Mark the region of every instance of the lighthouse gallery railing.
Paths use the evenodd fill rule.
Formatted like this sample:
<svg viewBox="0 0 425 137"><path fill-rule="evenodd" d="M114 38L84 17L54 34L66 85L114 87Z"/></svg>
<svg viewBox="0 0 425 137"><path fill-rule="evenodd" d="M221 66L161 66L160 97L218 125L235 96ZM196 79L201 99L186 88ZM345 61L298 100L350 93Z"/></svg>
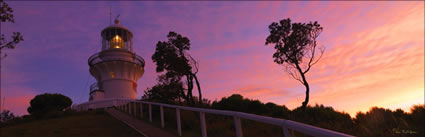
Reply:
<svg viewBox="0 0 425 137"><path fill-rule="evenodd" d="M99 56L99 53L96 53L89 57L88 62L89 66L93 66L95 64L106 61L124 61L131 62L144 67L145 63L144 59L141 57L135 54L134 55L133 59L131 60L130 60L126 58L119 58L119 57L103 59Z"/></svg>
<svg viewBox="0 0 425 137"><path fill-rule="evenodd" d="M152 122L152 105L156 105L160 107L161 126L164 128L165 126L164 113L164 107L176 109L177 130L179 136L182 136L181 125L180 110L185 110L197 112L200 114L200 121L202 137L207 137L207 132L205 116L206 113L230 116L234 118L235 131L237 137L243 137L241 121L241 118L252 120L263 123L265 123L282 127L284 137L294 137L295 135L288 130L293 130L308 135L320 137L353 137L353 136L329 130L289 120L275 118L262 116L240 112L221 110L210 109L189 107L173 105L152 102L140 101L128 99L105 99L103 100L87 102L76 106L73 108L80 111L92 109L104 108L111 107L115 107L132 115L136 115L136 103L143 104L148 104L149 116L149 121ZM143 117L143 105L140 105L141 116Z"/></svg>

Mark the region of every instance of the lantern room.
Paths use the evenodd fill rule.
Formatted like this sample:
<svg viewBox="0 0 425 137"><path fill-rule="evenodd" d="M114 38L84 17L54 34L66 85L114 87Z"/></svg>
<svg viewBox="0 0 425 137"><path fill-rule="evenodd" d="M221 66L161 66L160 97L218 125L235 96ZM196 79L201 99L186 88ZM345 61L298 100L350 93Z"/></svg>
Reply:
<svg viewBox="0 0 425 137"><path fill-rule="evenodd" d="M145 63L142 57L138 56L132 48L133 44L132 40L133 36L132 32L128 29L120 24L119 20L115 18L115 23L105 28L101 31L102 45L101 51L89 57L88 62L90 74L98 81L90 87L90 101L96 101L104 99L118 98L133 99L137 99L137 81L141 78L144 73L144 67Z"/></svg>
<svg viewBox="0 0 425 137"><path fill-rule="evenodd" d="M132 43L133 34L125 27L121 25L120 26L120 22L117 18L114 22L115 24L109 26L102 30L104 31L101 32L102 42L102 52L103 50L114 49L124 49L133 52Z"/></svg>

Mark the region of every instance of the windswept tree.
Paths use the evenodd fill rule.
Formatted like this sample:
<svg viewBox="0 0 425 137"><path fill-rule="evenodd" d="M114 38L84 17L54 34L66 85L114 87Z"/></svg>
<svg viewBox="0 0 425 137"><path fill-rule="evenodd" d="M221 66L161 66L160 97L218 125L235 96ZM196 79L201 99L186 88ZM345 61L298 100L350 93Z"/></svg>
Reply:
<svg viewBox="0 0 425 137"><path fill-rule="evenodd" d="M288 17L288 19L284 19L279 22L280 23L274 22L269 26L270 35L267 38L265 44L274 44L276 51L273 55L274 61L278 64L283 65L290 76L304 85L306 89L306 94L304 102L302 102L302 107L305 108L309 101L309 96L310 88L306 78L306 73L310 71L311 67L319 61L323 54L325 49L317 47L316 39L322 31L324 29L317 22L303 23L291 23L291 21ZM320 55L316 55L316 48L319 48Z"/></svg>
<svg viewBox="0 0 425 137"><path fill-rule="evenodd" d="M202 95L200 86L199 81L196 74L197 74L199 66L198 64L187 52L190 48L190 41L187 37L183 37L183 36L175 32L169 32L168 36L168 41L158 41L155 52L152 57L152 59L156 64L156 72L165 72L164 80L173 81L180 81L184 76L186 79L186 84L187 88L186 94L183 94L185 100L189 103L195 103L194 98L192 92L194 85L193 83L195 82L198 89L199 95L199 102L202 102Z"/></svg>
<svg viewBox="0 0 425 137"><path fill-rule="evenodd" d="M1 60L5 58L8 55L6 54L3 55L2 52L5 49L14 49L17 44L22 41L23 41L23 36L19 33L21 32L13 32L13 34L11 38L11 40L6 40L5 35L3 34L0 34L0 103L1 104L2 94L1 89ZM1 33L1 23L6 22L14 23L15 19L14 21L13 9L3 0L0 0L0 33ZM1 105L0 104L0 112L2 111Z"/></svg>

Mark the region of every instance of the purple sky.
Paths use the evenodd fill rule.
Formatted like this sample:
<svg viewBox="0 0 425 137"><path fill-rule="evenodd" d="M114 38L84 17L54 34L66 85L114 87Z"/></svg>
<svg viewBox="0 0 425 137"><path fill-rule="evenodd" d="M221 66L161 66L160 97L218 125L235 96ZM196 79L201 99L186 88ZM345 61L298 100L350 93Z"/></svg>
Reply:
<svg viewBox="0 0 425 137"><path fill-rule="evenodd" d="M6 98L5 107L18 114L25 114L30 99L41 93L60 93L70 97L74 103L80 103L88 100L89 86L96 81L89 74L87 62L88 57L100 50L100 31L110 24L109 9L112 8L113 16L120 14L120 22L134 33L135 52L146 60L145 73L138 83L138 97L142 96L145 89L155 84L157 75L151 58L157 42L165 40L169 31L174 31L188 37L192 45L189 53L200 62L199 77L204 96L212 100L238 93L253 99L285 105L292 109L300 105L304 97L304 86L289 77L282 67L273 62L272 55L274 51L273 46L264 46L265 40L268 35L268 25L285 18L290 18L295 22L318 21L325 29L318 39L321 46L327 47L322 61L318 63L308 75L312 90L310 104L323 104L353 114L358 111L365 111L374 106L408 109L412 104L424 103L424 93L424 2L295 2L280 2L276 1L256 2L227 1L221 2L159 2L147 1L137 2L133 1L115 2L111 1L67 2L27 1L23 2L7 1L14 10L16 24L2 23L2 33L8 36L15 31L21 32L25 40L13 50L5 50L9 56L2 62L2 90Z"/></svg>

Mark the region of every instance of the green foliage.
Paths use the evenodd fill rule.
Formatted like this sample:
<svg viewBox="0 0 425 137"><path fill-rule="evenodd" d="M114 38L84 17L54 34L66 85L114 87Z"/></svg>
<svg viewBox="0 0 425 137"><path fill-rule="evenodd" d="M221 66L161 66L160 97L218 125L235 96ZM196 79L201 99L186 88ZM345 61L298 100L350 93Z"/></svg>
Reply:
<svg viewBox="0 0 425 137"><path fill-rule="evenodd" d="M33 98L30 102L30 107L28 107L27 111L33 116L37 117L52 116L54 117L61 114L65 109L65 108L69 108L72 104L72 100L68 97L60 94L52 94L47 93L43 94L40 94Z"/></svg>

